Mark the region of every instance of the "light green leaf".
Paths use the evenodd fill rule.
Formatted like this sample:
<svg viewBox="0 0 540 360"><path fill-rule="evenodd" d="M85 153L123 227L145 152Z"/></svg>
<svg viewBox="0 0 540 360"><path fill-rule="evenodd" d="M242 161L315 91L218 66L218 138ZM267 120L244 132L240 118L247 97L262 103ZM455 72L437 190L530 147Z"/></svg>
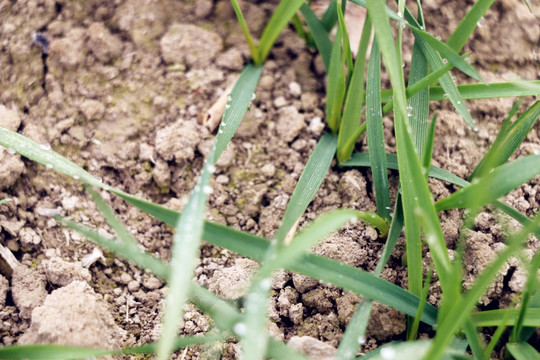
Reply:
<svg viewBox="0 0 540 360"><path fill-rule="evenodd" d="M334 156L336 149L337 137L326 132L320 140L309 159L301 175L290 199L283 217L282 222L275 237L281 243L313 199L324 179Z"/></svg>
<svg viewBox="0 0 540 360"><path fill-rule="evenodd" d="M507 348L511 355L517 360L540 360L540 355L536 349L528 343L524 342L520 342L518 343L511 343L507 344Z"/></svg>

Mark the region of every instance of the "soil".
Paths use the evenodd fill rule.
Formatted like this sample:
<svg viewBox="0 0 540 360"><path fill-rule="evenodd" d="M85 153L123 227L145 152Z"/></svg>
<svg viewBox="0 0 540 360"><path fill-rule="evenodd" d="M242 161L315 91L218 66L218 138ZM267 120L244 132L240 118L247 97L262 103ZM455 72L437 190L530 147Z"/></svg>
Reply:
<svg viewBox="0 0 540 360"><path fill-rule="evenodd" d="M0 123L27 136L64 155L110 185L175 209L183 209L215 134L200 121L238 75L250 56L228 0L173 1L169 0L76 1L28 0L20 1L0 0ZM57 211L106 234L110 231L80 183L1 148L0 153L0 199L8 197L14 201L0 206L0 243L13 253L20 265L0 276L0 345L35 342L114 347L141 344L158 339L165 286L157 277L101 251L79 234L66 229L44 214ZM267 237L274 235L286 205L307 160L324 129L324 75L321 60L288 28L279 38L267 62L252 107L220 161L212 185L207 220ZM301 275L280 271L274 280L270 314L272 334L286 341L294 337L295 347L321 348L318 356L332 358L332 347L336 347L360 297ZM522 0L505 0L494 3L465 49L487 82L539 78L540 8L535 6L531 14ZM432 112L439 114L433 164L466 178L490 145L514 99L466 101L480 131L474 133L446 102L432 103ZM341 169L334 164L299 226L334 208L375 209L371 175L369 169ZM227 299L241 299L257 263L204 242L196 275L198 282ZM384 243L374 230L360 223L351 225L320 243L313 251L368 271L374 270ZM506 231L519 225L497 212L487 210L479 215L467 241L465 283L466 287L504 245ZM108 193L102 192L143 248L165 260L170 257L171 229ZM389 341L405 337L405 315L376 303L361 354ZM519 259L512 259L481 301L481 308L489 309L507 306L522 288L525 274ZM473 1L424 1L428 30L446 40ZM538 211L540 178L536 178L505 197L505 201L529 216ZM277 2L243 2L249 27L259 35ZM381 277L401 286L407 286L406 270L402 260L405 242L401 239ZM183 334L201 334L211 328L211 320L190 304L184 316ZM454 248L462 225L462 212L453 209L440 214L448 248ZM539 129L536 125L514 156L540 152ZM429 180L435 199L450 195L456 188L440 181ZM196 347L183 352L182 359L207 358L214 349ZM396 151L391 117L384 118L388 152ZM226 358L236 358L238 346L229 343L218 345ZM407 70L413 36L405 32L405 70ZM428 301L437 306L440 296L439 283L435 280ZM537 239L530 238L528 257L540 247ZM470 81L460 73L452 72L459 84ZM398 180L396 171L389 175L395 193ZM358 141L357 150L366 150L365 140ZM81 320L77 325L68 322L71 315ZM313 338L326 343L313 345ZM533 103L529 97L522 107Z"/></svg>

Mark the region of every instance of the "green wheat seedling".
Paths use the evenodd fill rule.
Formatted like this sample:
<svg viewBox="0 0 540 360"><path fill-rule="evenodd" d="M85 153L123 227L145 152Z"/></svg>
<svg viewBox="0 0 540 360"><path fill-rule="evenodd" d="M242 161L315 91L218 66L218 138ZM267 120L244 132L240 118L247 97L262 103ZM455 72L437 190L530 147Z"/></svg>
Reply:
<svg viewBox="0 0 540 360"><path fill-rule="evenodd" d="M60 223L80 232L102 247L163 279L169 287L163 319L163 333L157 343L117 351L45 345L13 346L0 348L0 358L19 359L65 359L118 354L156 353L159 359L167 359L177 349L185 346L236 339L240 341L243 359L305 359L301 355L268 336L266 312L272 273L281 268L303 274L363 296L338 348L337 359L353 359L364 340L373 300L408 314L410 321L406 341L386 344L365 357L388 360L399 354L399 359L467 358L467 348L476 359L489 358L496 345L505 345L509 353L517 359L528 359L540 356L527 342L534 327L540 326L540 298L536 273L540 264L540 256L535 256L529 266L529 276L518 307L478 312L473 311L478 300L496 277L501 266L512 256L520 256L529 234L540 234L540 216L529 218L498 199L540 173L540 155L531 155L507 162L540 116L540 102L535 103L517 116L518 105L512 109L490 149L467 181L430 164L436 126L435 116L429 123L429 101L450 101L471 128L477 128L463 100L470 99L539 95L540 81L524 81L511 83L456 85L448 72L454 67L476 80L482 81L475 69L459 53L493 0L477 0L445 44L428 33L420 4L418 16L414 17L400 0L397 14L379 0L351 0L368 11L356 58L352 57L344 19L345 1L332 1L321 20L303 0L281 1L257 44L249 31L238 2L231 0L254 62L246 66L232 91L213 147L182 214L108 186L78 166L51 150L45 152L39 144L19 134L0 127L0 144L28 158L84 183L97 206L116 235L115 239L103 238L96 230L57 216ZM275 238L266 239L204 220L210 181L216 161L234 135L248 107L273 44L292 18L296 30L317 47L328 74L326 118L330 131L322 136L310 157L293 192ZM523 230L508 236L507 246L479 276L471 288L465 291L461 285L463 269L460 257L450 260L437 212L460 207L473 214L490 204L523 224ZM342 166L372 167L377 212L340 209L323 214L297 233L296 226L319 188L335 156ZM201 239L261 262L241 309L192 281ZM358 220L376 228L387 240L375 271L371 273L308 252L313 245L348 222ZM170 264L143 251L99 194L98 189L111 192L175 229ZM379 277L397 242L405 226L409 290L405 290ZM213 328L203 337L176 337L183 306L189 300L213 319ZM426 301L430 280L424 278L422 247L424 243L430 248L434 270L441 285L442 298L439 310ZM415 37L409 82L406 87L401 66L402 31L409 28ZM434 177L461 187L459 191L434 203L426 177ZM381 117L391 112L394 118L397 154L385 154ZM387 169L399 170L400 191L394 204L390 203ZM486 345L477 333L477 327L499 327L490 343ZM429 340L415 340L421 322L434 328L435 336ZM354 153L355 142L366 131L369 153ZM381 70L383 63L391 81L392 89L381 90ZM507 344L498 344L506 327L513 327ZM367 52L372 33L375 37L368 63ZM338 32L332 42L329 33L335 26ZM392 25L398 28L397 42L392 35ZM309 29L304 28L297 11L301 14Z"/></svg>

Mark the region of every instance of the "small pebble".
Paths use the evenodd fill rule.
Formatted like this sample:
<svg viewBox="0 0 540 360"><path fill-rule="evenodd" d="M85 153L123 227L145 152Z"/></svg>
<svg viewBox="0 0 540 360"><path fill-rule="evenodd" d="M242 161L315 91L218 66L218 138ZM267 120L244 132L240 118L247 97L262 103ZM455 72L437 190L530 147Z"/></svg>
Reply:
<svg viewBox="0 0 540 360"><path fill-rule="evenodd" d="M289 83L289 90L292 96L297 98L300 97L301 93L302 93L300 84L294 81Z"/></svg>
<svg viewBox="0 0 540 360"><path fill-rule="evenodd" d="M278 96L274 101L274 105L276 108L280 108L286 105L287 103L286 99L282 96Z"/></svg>

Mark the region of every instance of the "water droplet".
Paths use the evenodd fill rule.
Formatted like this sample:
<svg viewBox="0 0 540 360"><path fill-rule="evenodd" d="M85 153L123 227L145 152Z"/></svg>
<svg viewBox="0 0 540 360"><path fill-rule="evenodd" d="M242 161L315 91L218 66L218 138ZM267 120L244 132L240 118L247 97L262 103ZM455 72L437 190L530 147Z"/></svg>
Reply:
<svg viewBox="0 0 540 360"><path fill-rule="evenodd" d="M224 132L221 128L218 132L220 134L222 134Z"/></svg>
<svg viewBox="0 0 540 360"><path fill-rule="evenodd" d="M46 166L47 169L52 169L53 167L53 165L49 163L47 163Z"/></svg>
<svg viewBox="0 0 540 360"><path fill-rule="evenodd" d="M41 149L45 150L46 151L50 150L51 149L51 145L48 143L42 143L44 144L40 144Z"/></svg>
<svg viewBox="0 0 540 360"><path fill-rule="evenodd" d="M442 59L443 64L448 64L448 60L445 58Z"/></svg>
<svg viewBox="0 0 540 360"><path fill-rule="evenodd" d="M414 113L414 110L412 106L408 105L410 106L407 106L407 114L410 118Z"/></svg>
<svg viewBox="0 0 540 360"><path fill-rule="evenodd" d="M214 173L216 170L215 166L211 164L209 165L208 166L208 170L210 173Z"/></svg>
<svg viewBox="0 0 540 360"><path fill-rule="evenodd" d="M536 149L532 152L536 155L539 155L540 153L540 149Z"/></svg>
<svg viewBox="0 0 540 360"><path fill-rule="evenodd" d="M358 222L358 218L355 216L353 217L352 217L350 221L351 223L352 224L356 224Z"/></svg>
<svg viewBox="0 0 540 360"><path fill-rule="evenodd" d="M383 348L382 350L381 348L380 354L383 359L388 360L394 359L394 358L396 354L395 350L392 348Z"/></svg>
<svg viewBox="0 0 540 360"><path fill-rule="evenodd" d="M225 109L228 109L232 106L230 104L226 104L225 107Z"/></svg>
<svg viewBox="0 0 540 360"><path fill-rule="evenodd" d="M406 24L404 20L400 20L399 23L399 25L400 29L404 30L403 29L405 28Z"/></svg>
<svg viewBox="0 0 540 360"><path fill-rule="evenodd" d="M222 122L221 125L223 127L225 127L227 124L224 122Z"/></svg>
<svg viewBox="0 0 540 360"><path fill-rule="evenodd" d="M256 95L254 92L251 97L251 101L255 100L256 99Z"/></svg>
<svg viewBox="0 0 540 360"><path fill-rule="evenodd" d="M425 28L422 24L420 27L421 30L425 30Z"/></svg>
<svg viewBox="0 0 540 360"><path fill-rule="evenodd" d="M212 187L209 185L205 185L203 188L203 192L208 195L212 193L213 191Z"/></svg>
<svg viewBox="0 0 540 360"><path fill-rule="evenodd" d="M7 152L12 155L16 153L16 151L14 149L10 148L9 149L8 147Z"/></svg>
<svg viewBox="0 0 540 360"><path fill-rule="evenodd" d="M403 15L400 10L399 12L398 10L397 15L398 17L402 18L403 16Z"/></svg>
<svg viewBox="0 0 540 360"><path fill-rule="evenodd" d="M405 62L403 60L401 64L402 68L406 67L405 66Z"/></svg>
<svg viewBox="0 0 540 360"><path fill-rule="evenodd" d="M443 93L443 98L448 99L448 95L446 92L444 95Z"/></svg>
<svg viewBox="0 0 540 360"><path fill-rule="evenodd" d="M451 77L453 82L456 83L457 82L457 78L454 76Z"/></svg>
<svg viewBox="0 0 540 360"><path fill-rule="evenodd" d="M475 126L472 128L474 132L478 132L479 130L479 128Z"/></svg>
<svg viewBox="0 0 540 360"><path fill-rule="evenodd" d="M73 179L78 180L80 179L79 175L73 175Z"/></svg>
<svg viewBox="0 0 540 360"><path fill-rule="evenodd" d="M442 39L440 35L437 35L436 38L437 40L441 41Z"/></svg>
<svg viewBox="0 0 540 360"><path fill-rule="evenodd" d="M482 17L478 20L477 25L478 27L482 27L484 26L486 21L484 17Z"/></svg>
<svg viewBox="0 0 540 360"><path fill-rule="evenodd" d="M457 100L459 101L455 102L459 105L461 104L461 101Z"/></svg>
<svg viewBox="0 0 540 360"><path fill-rule="evenodd" d="M268 290L270 289L272 284L272 280L270 278L266 278L261 281L260 285L263 289Z"/></svg>
<svg viewBox="0 0 540 360"><path fill-rule="evenodd" d="M247 330L247 328L245 324L240 322L234 325L233 330L236 334L241 336L245 334Z"/></svg>
<svg viewBox="0 0 540 360"><path fill-rule="evenodd" d="M364 345L366 342L366 338L364 336L360 336L359 338L358 336L358 342L360 345Z"/></svg>
<svg viewBox="0 0 540 360"><path fill-rule="evenodd" d="M232 101L232 95L230 94L227 95L227 100L228 102Z"/></svg>

